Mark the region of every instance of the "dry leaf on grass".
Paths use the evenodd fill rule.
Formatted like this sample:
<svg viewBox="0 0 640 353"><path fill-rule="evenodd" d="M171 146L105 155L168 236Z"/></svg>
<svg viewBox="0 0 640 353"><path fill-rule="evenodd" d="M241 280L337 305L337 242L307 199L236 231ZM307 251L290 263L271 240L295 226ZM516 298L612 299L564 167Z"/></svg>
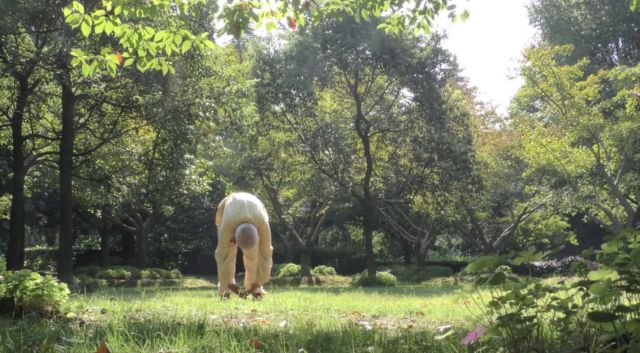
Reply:
<svg viewBox="0 0 640 353"><path fill-rule="evenodd" d="M101 343L98 348L96 352L97 353L110 353L110 352L104 341L101 341Z"/></svg>

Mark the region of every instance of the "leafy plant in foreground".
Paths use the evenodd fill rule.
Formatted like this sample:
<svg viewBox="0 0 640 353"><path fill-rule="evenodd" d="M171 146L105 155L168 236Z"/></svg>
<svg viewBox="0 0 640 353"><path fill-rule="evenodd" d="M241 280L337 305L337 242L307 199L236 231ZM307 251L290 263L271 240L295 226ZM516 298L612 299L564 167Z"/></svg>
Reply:
<svg viewBox="0 0 640 353"><path fill-rule="evenodd" d="M482 319L492 334L484 340L496 340L495 345L502 347L504 351L513 353L528 352L564 352L568 351L595 352L614 352L637 351L640 347L640 290L640 231L625 231L609 238L594 255L600 265L595 269L587 262L577 262L575 267L581 274L579 281L551 283L528 277L521 278L513 275L502 264L504 259L487 257L478 260L468 266L468 272L493 268L495 272L479 276L476 285L487 289L491 295L487 302L479 302L483 306ZM544 254L524 251L511 262L518 264L538 261Z"/></svg>

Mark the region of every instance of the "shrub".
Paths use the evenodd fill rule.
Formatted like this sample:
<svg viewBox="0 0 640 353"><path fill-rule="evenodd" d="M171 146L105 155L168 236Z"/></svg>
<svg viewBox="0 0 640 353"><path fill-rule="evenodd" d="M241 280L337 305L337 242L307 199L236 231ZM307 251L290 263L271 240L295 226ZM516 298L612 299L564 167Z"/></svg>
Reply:
<svg viewBox="0 0 640 353"><path fill-rule="evenodd" d="M96 273L95 277L97 278L106 279L128 279L132 277L132 272L124 268L111 268L109 269L103 270L97 273Z"/></svg>
<svg viewBox="0 0 640 353"><path fill-rule="evenodd" d="M137 268L129 266L123 266L111 267L104 269L94 266L87 266L89 267L79 268L76 272L81 275L90 275L95 272L94 277L102 279L114 280L143 279L151 279L155 280L162 279L178 279L182 277L182 275L180 271L176 269L170 271L158 268L149 268L141 270ZM94 271L97 267L98 271Z"/></svg>
<svg viewBox="0 0 640 353"><path fill-rule="evenodd" d="M321 266L317 266L312 269L312 274L317 275L336 276L337 274L335 268L329 266L319 265Z"/></svg>
<svg viewBox="0 0 640 353"><path fill-rule="evenodd" d="M300 276L301 274L302 267L300 265L292 263L289 263L281 265L278 271L278 277L293 277Z"/></svg>
<svg viewBox="0 0 640 353"><path fill-rule="evenodd" d="M23 270L19 271L11 271L6 273L4 278L0 284L0 296L4 305L1 309L4 311L38 312L55 313L60 312L62 307L68 299L69 295L69 290L66 284L60 283L54 278L48 275L44 276L29 270Z"/></svg>
<svg viewBox="0 0 640 353"><path fill-rule="evenodd" d="M57 256L58 248L39 248L29 248L25 249L25 268L29 269L33 271L44 272L55 272L57 265Z"/></svg>
<svg viewBox="0 0 640 353"><path fill-rule="evenodd" d="M390 272L398 278L399 280L409 282L420 282L434 278L441 277L447 277L452 276L454 272L450 267L444 266L422 266L408 265L410 266L402 265L394 265L390 267Z"/></svg>
<svg viewBox="0 0 640 353"><path fill-rule="evenodd" d="M77 275L81 275L94 276L99 272L103 270L103 268L99 266L94 265L90 265L92 266L79 267L74 270Z"/></svg>
<svg viewBox="0 0 640 353"><path fill-rule="evenodd" d="M178 279L182 277L182 276L181 272L177 269L176 269L169 271L169 277L167 278L174 279Z"/></svg>
<svg viewBox="0 0 640 353"><path fill-rule="evenodd" d="M376 275L374 279L369 278L367 270L366 270L354 276L351 282L352 286L367 286L365 287L374 286L386 286L384 287L396 286L398 282L397 278L392 274L388 272L376 272Z"/></svg>
<svg viewBox="0 0 640 353"><path fill-rule="evenodd" d="M105 288L109 285L105 279L96 278L85 274L81 274L74 278L73 282L74 284L74 290L79 291L92 291L103 288Z"/></svg>

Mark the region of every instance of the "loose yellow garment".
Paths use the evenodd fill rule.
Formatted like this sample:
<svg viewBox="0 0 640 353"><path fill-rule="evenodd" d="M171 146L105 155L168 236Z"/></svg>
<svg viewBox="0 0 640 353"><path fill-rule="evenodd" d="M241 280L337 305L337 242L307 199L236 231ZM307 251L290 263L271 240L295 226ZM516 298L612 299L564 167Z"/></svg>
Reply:
<svg viewBox="0 0 640 353"><path fill-rule="evenodd" d="M243 259L245 270L245 276L244 285L246 290L255 293L264 293L263 285L269 281L272 264L272 257L273 249L271 245L271 233L268 221L268 217L265 207L259 199L251 194L242 192L230 194L220 202L216 214L216 224L218 228L218 243L215 253L218 269L218 289L221 294L228 290L229 284L235 284L235 266L237 250L237 246L233 240L236 228L243 223L251 223L258 229L259 239L256 247L243 251Z"/></svg>

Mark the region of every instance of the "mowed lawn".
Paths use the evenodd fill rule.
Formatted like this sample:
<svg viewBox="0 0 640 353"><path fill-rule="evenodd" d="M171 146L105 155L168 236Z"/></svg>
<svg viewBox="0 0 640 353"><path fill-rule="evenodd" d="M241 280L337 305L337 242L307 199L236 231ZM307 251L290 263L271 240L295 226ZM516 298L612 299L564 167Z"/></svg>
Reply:
<svg viewBox="0 0 640 353"><path fill-rule="evenodd" d="M68 306L70 313L65 319L47 319L28 317L17 320L0 319L0 348L2 352L95 352L103 340L112 353L243 352L455 352L459 350L458 341L474 323L475 299L474 291L466 286L426 284L388 288L316 287L270 287L268 296L262 301L245 300L235 297L228 300L219 300L212 282L200 279L190 279L180 288L111 288L88 294L74 294ZM436 327L451 324L457 329L453 335L437 340Z"/></svg>

